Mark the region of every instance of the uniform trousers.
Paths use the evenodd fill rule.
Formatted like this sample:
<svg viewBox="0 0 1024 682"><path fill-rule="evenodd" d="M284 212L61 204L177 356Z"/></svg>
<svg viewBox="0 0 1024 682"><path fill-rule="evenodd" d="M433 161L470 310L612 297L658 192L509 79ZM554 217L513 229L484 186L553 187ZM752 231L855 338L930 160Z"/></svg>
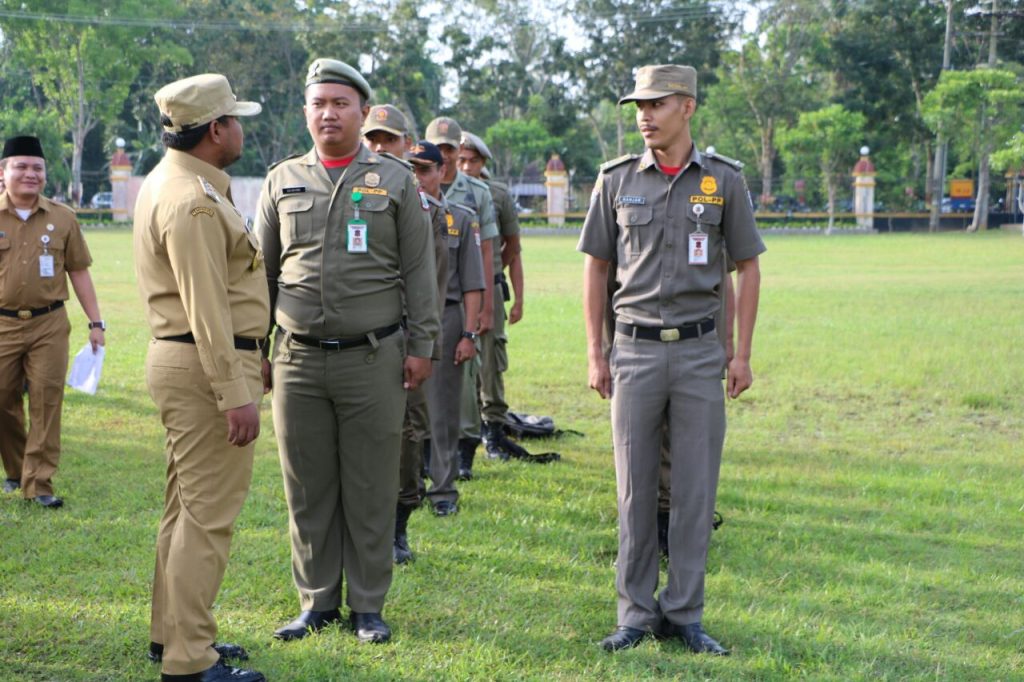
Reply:
<svg viewBox="0 0 1024 682"><path fill-rule="evenodd" d="M247 495L251 481L255 443L240 447L229 444L227 418L220 410L194 344L152 340L147 354L146 375L149 391L159 411L166 433L166 482L164 512L158 531L151 615L151 641L164 645L162 669L165 674L180 675L195 673L211 667L219 658L212 646L218 633L212 607L224 576L234 524ZM255 351L237 351L251 396L258 404L262 399L261 354Z"/></svg>
<svg viewBox="0 0 1024 682"><path fill-rule="evenodd" d="M610 357L613 390L611 409L616 471L619 521L619 550L617 566L618 624L645 630L656 630L663 618L679 625L700 621L703 609L705 572L725 429L724 394L721 377L725 353L714 333L699 338L670 342L640 340L616 333ZM662 426L666 418L670 429L671 457L671 509L669 527L670 560L667 584L656 600L659 574L659 559L656 521Z"/></svg>
<svg viewBox="0 0 1024 682"><path fill-rule="evenodd" d="M20 481L23 495L26 499L53 494L52 479L58 467L61 449L61 418L65 376L67 371L70 327L66 308L59 309L26 320L0 316L0 450L7 478ZM24 388L27 379L30 428L26 433L24 405Z"/></svg>
<svg viewBox="0 0 1024 682"><path fill-rule="evenodd" d="M421 505L425 492L425 488L422 475L423 441L430 438L430 425L425 383L415 389L407 392L407 401L402 433L400 472L400 484L398 504L407 507L417 508Z"/></svg>
<svg viewBox="0 0 1024 682"><path fill-rule="evenodd" d="M506 324L507 316L504 305L503 286L496 284L494 288L494 328L482 337L482 352L479 379L480 414L484 422L495 422L505 425L508 406L505 397L505 391L503 375L508 368Z"/></svg>
<svg viewBox="0 0 1024 682"><path fill-rule="evenodd" d="M445 307L442 319L442 348L441 359L435 362L431 379L427 385L428 409L430 417L432 438L431 447L430 475L432 483L426 494L429 501L434 505L441 501L457 502L458 494L455 484L458 468L459 409L462 393L471 392L471 385L465 385L464 365L474 364L469 360L459 367L454 364L455 348L461 340L464 321L462 304L449 302Z"/></svg>
<svg viewBox="0 0 1024 682"><path fill-rule="evenodd" d="M406 402L403 380L405 340L399 332L357 347L341 350L328 350L302 345L280 330L275 337L273 415L289 511L293 574L302 610L327 611L341 606L342 575L347 581L346 603L354 612L381 612L392 578L392 549L398 489L402 425Z"/></svg>

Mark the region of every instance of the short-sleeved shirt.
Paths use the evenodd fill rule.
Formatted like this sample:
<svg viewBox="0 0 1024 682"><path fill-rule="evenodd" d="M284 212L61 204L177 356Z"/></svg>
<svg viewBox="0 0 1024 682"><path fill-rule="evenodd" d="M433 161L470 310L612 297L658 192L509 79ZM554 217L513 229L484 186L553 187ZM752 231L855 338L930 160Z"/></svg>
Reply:
<svg viewBox="0 0 1024 682"><path fill-rule="evenodd" d="M157 339L191 333L195 340L201 362L221 411L246 405L259 397L251 395L233 337L264 338L269 327L270 311L265 267L256 238L230 199L230 178L225 172L185 152L170 150L148 176L140 189L134 213L134 254L138 284L152 335Z"/></svg>
<svg viewBox="0 0 1024 682"><path fill-rule="evenodd" d="M746 183L736 167L716 157L702 155L695 147L681 173L671 177L658 168L652 150L604 165L597 181L577 249L593 257L614 263L616 284L612 305L617 320L642 326L671 327L702 319L719 312L724 254L737 261L752 258L766 250L756 228ZM693 207L700 206L699 229L707 234L707 265L689 265L689 236L698 230L698 216Z"/></svg>
<svg viewBox="0 0 1024 682"><path fill-rule="evenodd" d="M489 179L485 181L491 191L500 237L505 238L519 234L520 230L515 202L506 184ZM503 268L501 250L495 248L494 255L495 274L499 274Z"/></svg>
<svg viewBox="0 0 1024 682"><path fill-rule="evenodd" d="M421 191L421 197L429 204L430 218L433 229L434 241L434 255L437 274L438 310L439 317L443 315L448 278L448 255L447 232L448 215L447 204L443 197L436 199ZM440 360L443 346L443 328L435 339L434 350L431 357L435 360Z"/></svg>
<svg viewBox="0 0 1024 682"><path fill-rule="evenodd" d="M40 308L69 298L66 273L87 269L93 262L74 211L65 205L40 196L36 206L26 220L21 219L7 193L0 193L0 308L12 310ZM53 256L53 276L41 276L40 258L45 255Z"/></svg>
<svg viewBox="0 0 1024 682"><path fill-rule="evenodd" d="M449 274L446 298L449 302L461 302L464 292L481 291L485 289L484 275L481 254L479 247L480 235L480 225L475 211L468 207L450 202L448 206L450 219L447 224L447 242L449 250L448 265Z"/></svg>
<svg viewBox="0 0 1024 682"><path fill-rule="evenodd" d="M455 178L452 183L444 193L446 198L450 202L467 206L477 212L480 224L480 236L483 241L497 238L499 234L495 213L495 206L488 186L481 180L466 175L457 170Z"/></svg>
<svg viewBox="0 0 1024 682"><path fill-rule="evenodd" d="M267 260L267 273L276 322L288 331L320 338L356 337L407 318L409 355L430 358L439 328L436 269L429 206L416 189L413 175L403 163L389 156L375 153L360 145L358 153L335 184L315 151L281 162L270 170L261 192L255 228ZM349 248L348 238L355 221L365 221L365 247Z"/></svg>

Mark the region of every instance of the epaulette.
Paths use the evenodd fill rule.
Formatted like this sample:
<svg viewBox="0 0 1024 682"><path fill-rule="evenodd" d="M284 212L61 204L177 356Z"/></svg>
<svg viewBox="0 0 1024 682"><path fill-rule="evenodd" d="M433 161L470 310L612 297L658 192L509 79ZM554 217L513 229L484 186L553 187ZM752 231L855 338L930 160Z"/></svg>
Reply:
<svg viewBox="0 0 1024 682"><path fill-rule="evenodd" d="M291 159L297 158L304 155L304 153L295 153L297 154L290 155L270 164L267 168L268 171L272 170L279 165L284 162Z"/></svg>
<svg viewBox="0 0 1024 682"><path fill-rule="evenodd" d="M413 169L413 165L406 160L395 156L387 152L379 152L379 156L388 158L398 162L404 166L411 171Z"/></svg>
<svg viewBox="0 0 1024 682"><path fill-rule="evenodd" d="M470 214L472 216L477 216L477 211L473 208L464 204L453 202L449 202L449 205L463 210Z"/></svg>
<svg viewBox="0 0 1024 682"><path fill-rule="evenodd" d="M635 154L627 154L604 163L600 167L600 172L604 173L624 163L640 158L640 156Z"/></svg>
<svg viewBox="0 0 1024 682"><path fill-rule="evenodd" d="M489 187L486 183L479 179L468 175L466 175L467 180L472 184L474 184L485 190L490 191Z"/></svg>
<svg viewBox="0 0 1024 682"><path fill-rule="evenodd" d="M720 154L716 151L712 152L704 152L703 157L714 159L724 163L734 168L735 170L740 171L744 168L744 163L740 161Z"/></svg>

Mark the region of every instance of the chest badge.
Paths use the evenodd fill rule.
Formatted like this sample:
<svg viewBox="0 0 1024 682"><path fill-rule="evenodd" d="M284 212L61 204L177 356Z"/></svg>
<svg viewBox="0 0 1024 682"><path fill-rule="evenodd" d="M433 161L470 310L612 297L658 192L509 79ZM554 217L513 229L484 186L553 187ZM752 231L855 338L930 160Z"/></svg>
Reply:
<svg viewBox="0 0 1024 682"><path fill-rule="evenodd" d="M53 232L55 230L55 226L52 224L48 224L46 227L47 231Z"/></svg>
<svg viewBox="0 0 1024 682"><path fill-rule="evenodd" d="M704 194L709 195L716 193L718 190L717 180L712 176L704 176L701 181L700 188Z"/></svg>
<svg viewBox="0 0 1024 682"><path fill-rule="evenodd" d="M370 172L365 175L364 181L367 186L371 188L379 187L381 180L380 176L376 172Z"/></svg>

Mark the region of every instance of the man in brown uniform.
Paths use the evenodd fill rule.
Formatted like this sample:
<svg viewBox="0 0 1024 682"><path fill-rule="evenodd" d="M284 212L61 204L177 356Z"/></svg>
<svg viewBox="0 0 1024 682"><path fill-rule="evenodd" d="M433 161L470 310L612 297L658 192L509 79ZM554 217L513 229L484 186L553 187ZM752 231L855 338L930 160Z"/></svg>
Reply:
<svg viewBox="0 0 1024 682"><path fill-rule="evenodd" d="M211 610L226 568L233 526L248 492L253 466L254 442L259 433L259 404L263 395L260 348L269 325L269 302L265 270L257 241L230 199L230 177L222 170L241 157L243 134L238 117L259 114L260 104L237 101L225 76L205 73L166 85L154 95L161 117L166 155L142 184L134 213L134 249L138 283L152 335L146 362L147 383L166 430L167 479L164 512L159 529L152 601L150 659L162 662L162 679L246 682L264 681L262 674L225 665L223 658L248 658L240 646L214 644L217 626Z"/></svg>
<svg viewBox="0 0 1024 682"><path fill-rule="evenodd" d="M439 325L433 241L427 203L421 199L407 165L389 156L369 151L361 142L360 131L369 110L370 86L357 70L338 60L316 59L307 73L304 112L314 148L304 155L285 160L271 169L260 196L256 230L267 258L267 274L277 326L273 354L274 418L291 522L292 570L303 610L297 619L274 632L280 640L298 639L340 619L342 576L346 579L351 626L362 642L387 642L392 634L381 613L392 576L392 557L399 475L401 432L407 390L414 389L430 375L431 356ZM404 313L408 337L400 333Z"/></svg>
<svg viewBox="0 0 1024 682"><path fill-rule="evenodd" d="M24 498L47 508L60 508L64 500L53 495L52 478L57 469L61 450L61 413L68 359L70 326L64 304L68 297L67 279L71 281L75 294L89 319L89 340L94 350L105 343L104 330L94 286L88 270L92 260L73 210L41 195L46 183L46 165L40 141L35 137L21 136L6 140L1 159L7 189L0 195L0 450L5 470L4 491L9 493L21 488ZM23 396L27 379L31 429L26 433Z"/></svg>
<svg viewBox="0 0 1024 682"><path fill-rule="evenodd" d="M371 107L362 128L364 143L371 151L388 153L402 160L414 143L404 114L396 106L389 104L384 104Z"/></svg>
<svg viewBox="0 0 1024 682"><path fill-rule="evenodd" d="M689 66L644 66L638 71L635 91L619 102L637 101L637 123L648 150L641 156L628 156L602 166L578 247L584 254L584 308L588 341L589 383L604 398L611 397L620 526L617 568L618 628L600 643L609 652L637 645L649 631L678 636L691 651L725 655L727 651L703 631L704 579L725 426L722 368L726 366L724 346L714 332L727 250L738 270L736 306L738 334L734 358L728 364L728 393L734 399L751 385L750 355L759 291L758 255L765 249L755 228L748 192L739 170L718 157L699 154L693 142L689 124L696 108L696 71ZM660 448L664 421L670 430L672 507L669 530L669 581L657 600L658 558L656 518ZM606 325L609 267L616 263L613 303L616 330L609 358L603 351L602 338Z"/></svg>

